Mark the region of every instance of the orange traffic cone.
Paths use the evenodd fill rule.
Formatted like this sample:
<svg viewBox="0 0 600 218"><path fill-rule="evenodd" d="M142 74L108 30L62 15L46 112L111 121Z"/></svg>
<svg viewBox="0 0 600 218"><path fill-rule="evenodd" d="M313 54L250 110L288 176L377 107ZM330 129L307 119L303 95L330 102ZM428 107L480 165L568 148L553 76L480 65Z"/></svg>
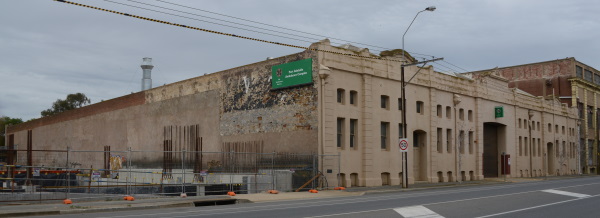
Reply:
<svg viewBox="0 0 600 218"><path fill-rule="evenodd" d="M236 195L235 192L231 191L226 194L230 196L235 196Z"/></svg>

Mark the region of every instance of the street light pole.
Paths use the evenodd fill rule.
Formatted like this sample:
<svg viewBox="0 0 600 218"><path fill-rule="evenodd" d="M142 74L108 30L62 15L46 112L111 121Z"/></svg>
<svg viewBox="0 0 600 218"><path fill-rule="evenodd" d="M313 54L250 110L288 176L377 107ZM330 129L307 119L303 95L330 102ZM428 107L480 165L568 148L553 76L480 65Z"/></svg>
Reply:
<svg viewBox="0 0 600 218"><path fill-rule="evenodd" d="M402 115L403 137L408 138L407 134L406 111L406 99L405 82L404 63L402 63L401 68L401 87ZM402 184L403 188L408 188L408 169L407 165L408 161L408 157L407 152L402 152L403 172ZM434 6L430 6L423 10L418 12L409 25L402 37L402 61L405 62L405 55L404 38L406 34L419 14L424 11L433 11L437 8ZM415 141L413 138L413 143Z"/></svg>

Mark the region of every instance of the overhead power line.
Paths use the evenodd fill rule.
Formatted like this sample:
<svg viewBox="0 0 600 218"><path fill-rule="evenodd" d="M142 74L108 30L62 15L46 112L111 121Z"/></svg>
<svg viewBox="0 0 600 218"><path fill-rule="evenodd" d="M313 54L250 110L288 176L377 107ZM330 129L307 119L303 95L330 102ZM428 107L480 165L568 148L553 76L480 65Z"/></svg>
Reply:
<svg viewBox="0 0 600 218"><path fill-rule="evenodd" d="M161 20L144 17L135 15L112 10L110 10L93 6L78 3L64 0L53 0L60 2L78 6L102 11L117 14L135 18L155 22L175 26L190 29L211 33L249 40L272 44L289 47L297 48L306 50L317 51L334 54L356 57L370 59L384 60L388 61L397 62L404 62L400 60L389 59L383 58L376 56L365 56L338 52L318 49L295 45L290 44L271 41L255 38L243 36L211 30L190 26L169 22Z"/></svg>

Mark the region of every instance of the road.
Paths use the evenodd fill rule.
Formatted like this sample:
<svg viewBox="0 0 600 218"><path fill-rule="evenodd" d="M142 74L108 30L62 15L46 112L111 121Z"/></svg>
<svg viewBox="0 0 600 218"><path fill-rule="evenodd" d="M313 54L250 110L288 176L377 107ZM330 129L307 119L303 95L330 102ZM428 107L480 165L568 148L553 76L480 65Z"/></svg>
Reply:
<svg viewBox="0 0 600 218"><path fill-rule="evenodd" d="M453 187L417 190L404 192L395 192L372 194L354 197L286 201L265 203L254 203L230 205L188 208L174 208L85 214L87 218L96 217L143 218L156 217L308 217L482 217L600 217L600 208L596 208L600 203L600 177L582 177L568 179L489 185ZM60 215L60 217L81 217L82 213L74 215Z"/></svg>

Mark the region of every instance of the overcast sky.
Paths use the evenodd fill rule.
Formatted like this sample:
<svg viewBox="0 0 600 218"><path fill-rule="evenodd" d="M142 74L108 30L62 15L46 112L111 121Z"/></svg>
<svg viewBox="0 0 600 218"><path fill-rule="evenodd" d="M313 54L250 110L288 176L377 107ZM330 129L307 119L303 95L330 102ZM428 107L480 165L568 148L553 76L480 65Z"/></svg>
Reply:
<svg viewBox="0 0 600 218"><path fill-rule="evenodd" d="M435 70L462 72L573 57L590 66L600 70L600 2L579 0L444 0L400 0L378 1L350 0L305 0L301 1L281 0L216 0L212 1L154 0L72 0L79 3L197 27L302 46L329 37L335 46L352 41L356 46L369 48L371 52L377 54L384 48L401 48L402 35L418 11L432 5L437 7L437 11L421 13L405 37L406 51L446 58L444 62L434 64ZM65 98L67 94L81 92L85 94L95 103L140 91L142 72L140 66L143 57L152 57L155 67L152 73L153 87L264 60L267 57L277 57L302 51L297 49L224 36L166 25L48 0L0 0L0 115L27 120L40 117L40 112L51 107L54 101ZM155 10L150 11L126 5ZM233 27L211 24L217 23Z"/></svg>

